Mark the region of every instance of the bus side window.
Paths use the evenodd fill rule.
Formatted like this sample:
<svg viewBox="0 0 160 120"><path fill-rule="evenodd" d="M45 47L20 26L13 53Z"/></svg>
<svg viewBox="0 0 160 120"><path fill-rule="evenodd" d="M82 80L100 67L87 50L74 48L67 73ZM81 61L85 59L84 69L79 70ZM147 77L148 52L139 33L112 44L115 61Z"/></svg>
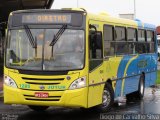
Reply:
<svg viewBox="0 0 160 120"><path fill-rule="evenodd" d="M148 50L149 53L154 53L155 51L155 45L154 40L155 42L154 37L155 39L154 35L154 31L149 30L148 29L146 33L147 33L146 37L147 36Z"/></svg>
<svg viewBox="0 0 160 120"><path fill-rule="evenodd" d="M127 37L128 47L129 45L128 49L128 53L131 54L136 54L135 48L135 44L137 37L137 32L135 28L127 28Z"/></svg>
<svg viewBox="0 0 160 120"><path fill-rule="evenodd" d="M115 52L115 48L114 35L114 27L110 25L104 25L104 34L103 32L104 38L104 54L105 58L108 56L113 56Z"/></svg>
<svg viewBox="0 0 160 120"><path fill-rule="evenodd" d="M127 28L123 27L116 26L115 29L115 35L116 33L115 39L115 43L116 41L115 46L115 54L118 55L123 55L128 54L128 46L126 38L126 29Z"/></svg>
<svg viewBox="0 0 160 120"><path fill-rule="evenodd" d="M100 32L96 32L90 31L89 40L90 38L90 58L93 59L101 59L103 55L102 54L102 33Z"/></svg>
<svg viewBox="0 0 160 120"><path fill-rule="evenodd" d="M145 34L145 30L140 30L142 29L138 30L138 42L136 44L136 52L140 54L147 53L147 44Z"/></svg>
<svg viewBox="0 0 160 120"><path fill-rule="evenodd" d="M137 43L136 46L136 52L140 54L147 53L146 43L145 45L145 43Z"/></svg>

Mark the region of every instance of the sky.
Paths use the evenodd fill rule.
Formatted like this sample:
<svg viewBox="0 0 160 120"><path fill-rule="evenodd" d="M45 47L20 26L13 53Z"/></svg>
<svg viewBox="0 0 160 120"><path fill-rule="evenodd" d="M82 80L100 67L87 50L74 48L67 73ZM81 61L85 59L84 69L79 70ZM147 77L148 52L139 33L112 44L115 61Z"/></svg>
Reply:
<svg viewBox="0 0 160 120"><path fill-rule="evenodd" d="M77 6L81 8L85 8L88 12L94 13L98 13L105 12L113 16L114 16L118 17L120 13L121 14L133 14L134 12L134 0L54 0L54 2L52 6L52 9L69 8L76 8ZM144 22L150 23L158 26L159 24L160 26L160 0L135 0L136 2L136 18Z"/></svg>

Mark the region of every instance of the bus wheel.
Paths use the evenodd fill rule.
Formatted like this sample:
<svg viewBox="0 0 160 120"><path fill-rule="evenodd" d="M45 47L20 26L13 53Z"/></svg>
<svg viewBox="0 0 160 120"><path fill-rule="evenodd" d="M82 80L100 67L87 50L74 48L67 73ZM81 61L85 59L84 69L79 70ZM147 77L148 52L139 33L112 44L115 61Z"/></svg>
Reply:
<svg viewBox="0 0 160 120"><path fill-rule="evenodd" d="M47 106L37 106L29 105L28 107L33 110L36 111L44 111L49 107Z"/></svg>
<svg viewBox="0 0 160 120"><path fill-rule="evenodd" d="M141 99L143 98L144 94L145 87L144 80L144 75L141 75L140 77L138 90L137 93L137 97Z"/></svg>
<svg viewBox="0 0 160 120"><path fill-rule="evenodd" d="M112 86L108 83L107 83L104 88L102 98L102 104L97 106L96 107L101 111L105 111L103 112L108 111L111 109L111 108L114 102L114 92Z"/></svg>

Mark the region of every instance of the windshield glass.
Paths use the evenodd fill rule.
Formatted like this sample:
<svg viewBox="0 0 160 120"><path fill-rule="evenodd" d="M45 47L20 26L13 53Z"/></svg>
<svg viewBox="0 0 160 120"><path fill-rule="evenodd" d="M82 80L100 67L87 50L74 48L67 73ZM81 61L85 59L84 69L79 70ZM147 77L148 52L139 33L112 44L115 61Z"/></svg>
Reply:
<svg viewBox="0 0 160 120"><path fill-rule="evenodd" d="M55 38L55 36L59 30L60 29L30 29L31 36L33 37L34 47L29 38L25 29L20 29L22 30L10 30L7 45L6 63L7 67L9 67L17 69L34 70L41 70L52 71L65 70L82 69L84 65L84 31L82 30L78 30L66 29L63 33L58 39L54 45L51 45L51 43Z"/></svg>

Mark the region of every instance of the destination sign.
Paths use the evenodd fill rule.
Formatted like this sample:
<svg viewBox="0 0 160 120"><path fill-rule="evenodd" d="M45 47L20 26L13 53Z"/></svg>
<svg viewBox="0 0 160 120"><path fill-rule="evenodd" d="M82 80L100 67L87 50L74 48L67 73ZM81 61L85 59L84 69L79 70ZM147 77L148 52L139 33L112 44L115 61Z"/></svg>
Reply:
<svg viewBox="0 0 160 120"><path fill-rule="evenodd" d="M25 13L21 12L23 13L17 13L13 14L10 18L9 24L9 28L16 27L20 27L26 25L60 25L65 24L75 27L81 27L83 24L83 14L81 13L69 13L53 12L45 12L39 13L41 12L29 13Z"/></svg>
<svg viewBox="0 0 160 120"><path fill-rule="evenodd" d="M67 23L65 24L71 23L71 15L69 14L29 14L25 15L22 15L22 23Z"/></svg>

